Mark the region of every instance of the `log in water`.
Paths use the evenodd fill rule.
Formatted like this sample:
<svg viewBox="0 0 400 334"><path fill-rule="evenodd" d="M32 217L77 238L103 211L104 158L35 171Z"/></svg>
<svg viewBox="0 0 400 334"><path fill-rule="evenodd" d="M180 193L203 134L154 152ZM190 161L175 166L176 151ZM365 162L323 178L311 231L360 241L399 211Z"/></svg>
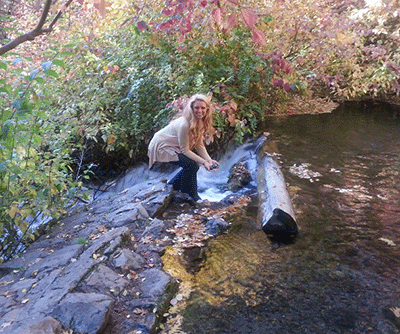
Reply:
<svg viewBox="0 0 400 334"><path fill-rule="evenodd" d="M293 210L292 205L280 167L276 161L275 147L274 143L270 138L270 134L265 134L258 140L258 144L256 149L257 153L257 182L259 206L258 215L263 231L270 237L276 239L281 239L294 238L298 233L298 227Z"/></svg>

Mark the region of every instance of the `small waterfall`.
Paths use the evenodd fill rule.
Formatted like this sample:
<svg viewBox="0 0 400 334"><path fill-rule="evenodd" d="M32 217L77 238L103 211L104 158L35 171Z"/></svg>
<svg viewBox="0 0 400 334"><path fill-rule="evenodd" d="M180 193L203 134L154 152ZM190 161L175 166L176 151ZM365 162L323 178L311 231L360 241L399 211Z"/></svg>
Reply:
<svg viewBox="0 0 400 334"><path fill-rule="evenodd" d="M219 160L220 168L214 172L209 172L204 168L200 168L198 174L198 180L199 194L201 198L213 202L217 202L228 196L232 193L227 186L227 184L231 167L238 162L245 162L247 169L251 172L252 178L250 185L256 187L256 165L257 165L255 149L255 144L251 142L246 143L230 150Z"/></svg>

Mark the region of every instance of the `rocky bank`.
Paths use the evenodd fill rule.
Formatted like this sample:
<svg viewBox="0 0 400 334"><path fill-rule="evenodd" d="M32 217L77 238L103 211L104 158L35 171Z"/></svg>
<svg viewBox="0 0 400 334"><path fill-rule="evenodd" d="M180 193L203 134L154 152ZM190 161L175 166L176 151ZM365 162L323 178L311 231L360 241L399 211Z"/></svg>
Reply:
<svg viewBox="0 0 400 334"><path fill-rule="evenodd" d="M180 194L176 194L163 178L142 182L121 192L110 193L71 213L53 224L49 232L38 239L21 255L3 264L0 268L0 334L118 333L155 333L178 289L179 281L164 271L161 258L167 246L173 245L177 238L181 242L186 240L176 234L179 227L185 229L186 224L178 221L188 220L188 211L197 212L198 219L204 230L195 232L201 235L195 246L199 249L204 246L207 239L225 231L229 225L218 214L218 209L225 205L203 201L195 204ZM196 262L192 255L187 261L189 265ZM194 252L194 257L199 257L199 252Z"/></svg>

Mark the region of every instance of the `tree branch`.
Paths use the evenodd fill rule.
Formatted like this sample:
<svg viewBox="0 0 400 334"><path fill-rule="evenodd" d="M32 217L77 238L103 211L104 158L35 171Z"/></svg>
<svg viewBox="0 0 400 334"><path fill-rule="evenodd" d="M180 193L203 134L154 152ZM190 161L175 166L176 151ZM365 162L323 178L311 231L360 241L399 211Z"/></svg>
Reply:
<svg viewBox="0 0 400 334"><path fill-rule="evenodd" d="M48 28L43 28L46 21L52 4L52 0L46 0L46 2L40 19L38 24L33 30L25 34L19 36L10 42L0 47L0 56L11 50L15 48L19 45L27 41L33 41L36 37L46 33L52 32L54 24L58 21L62 14L72 2L74 0L68 0L63 7L64 8L58 11L58 12L50 24Z"/></svg>

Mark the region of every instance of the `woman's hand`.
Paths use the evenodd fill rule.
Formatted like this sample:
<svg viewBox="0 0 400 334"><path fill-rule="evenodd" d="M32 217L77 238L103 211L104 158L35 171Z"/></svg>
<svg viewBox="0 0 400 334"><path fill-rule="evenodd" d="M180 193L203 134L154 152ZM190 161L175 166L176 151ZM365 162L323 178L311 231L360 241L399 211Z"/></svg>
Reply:
<svg viewBox="0 0 400 334"><path fill-rule="evenodd" d="M219 165L217 161L213 160L209 160L204 163L204 168L205 166L206 170L211 171L216 171L219 167Z"/></svg>

